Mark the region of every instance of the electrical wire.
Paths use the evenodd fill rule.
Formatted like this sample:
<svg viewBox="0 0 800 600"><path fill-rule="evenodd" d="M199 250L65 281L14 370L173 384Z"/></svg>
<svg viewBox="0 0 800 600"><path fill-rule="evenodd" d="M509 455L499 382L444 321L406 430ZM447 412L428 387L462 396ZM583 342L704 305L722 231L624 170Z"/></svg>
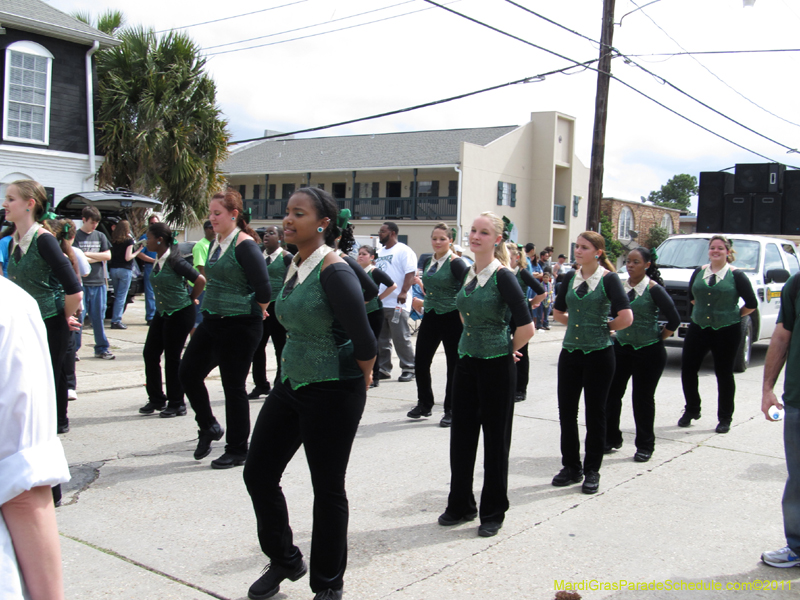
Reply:
<svg viewBox="0 0 800 600"><path fill-rule="evenodd" d="M514 85L543 81L548 75L561 74L569 75L568 71L574 69L576 65L571 65L536 75L462 94L439 100L369 116L311 128L267 136L263 136L230 142L231 145L283 137L328 129L350 124L371 120L403 113L438 105ZM591 65L600 59L592 59L577 65L589 69Z"/></svg>
<svg viewBox="0 0 800 600"><path fill-rule="evenodd" d="M161 30L153 32L157 34L182 29L186 29L199 26L211 24L224 21L251 15L269 11L294 5L306 2L309 0L296 0L296 1L281 5L264 9L253 11L246 13L220 18L204 22Z"/></svg>
<svg viewBox="0 0 800 600"><path fill-rule="evenodd" d="M602 45L600 41L596 40L567 27L532 10L512 0L507 0L505 1L541 19L558 27L593 43L599 48Z"/></svg>
<svg viewBox="0 0 800 600"><path fill-rule="evenodd" d="M699 51L693 52L689 51L673 53L628 54L629 57L656 57L661 56L672 57L698 55L713 55L717 54L721 55L732 54L746 54L769 53L800 52L800 49L763 49L759 50L729 50L707 51Z"/></svg>

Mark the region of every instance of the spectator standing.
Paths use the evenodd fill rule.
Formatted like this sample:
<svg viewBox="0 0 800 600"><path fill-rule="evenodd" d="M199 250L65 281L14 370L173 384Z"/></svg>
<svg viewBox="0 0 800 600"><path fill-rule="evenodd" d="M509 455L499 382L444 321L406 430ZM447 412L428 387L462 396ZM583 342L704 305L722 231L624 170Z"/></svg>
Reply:
<svg viewBox="0 0 800 600"><path fill-rule="evenodd" d="M87 314L91 319L95 342L94 351L95 358L110 360L115 358L114 354L110 352L109 345L104 329L104 319L106 311L107 293L106 277L104 271L104 263L111 259L111 246L107 237L96 229L101 219L100 211L95 206L85 206L82 211L83 224L76 234L73 244L82 250L91 265L91 274L83 278L84 300L84 309L81 314L81 324ZM82 338L79 338L76 351L81 347Z"/></svg>
<svg viewBox="0 0 800 600"><path fill-rule="evenodd" d="M369 324L374 336L378 340L383 323L383 299L394 291L397 287L387 274L374 266L374 261L377 255L377 250L372 246L364 245L359 248L357 262L374 281L378 285L384 284L384 290L376 297L365 302L365 307ZM370 388L378 387L378 365L376 360L373 367L373 379L370 384ZM419 287L415 284L412 289Z"/></svg>
<svg viewBox="0 0 800 600"><path fill-rule="evenodd" d="M385 272L398 285L398 289L387 296L383 302L384 322L378 343L378 360L381 379L389 379L392 368L391 353L393 343L397 353L401 369L400 382L410 382L415 376L414 350L411 341L411 333L408 323L411 306L411 297L410 292L416 271L417 257L411 248L397 240L399 229L394 222L385 222L379 230L379 240L383 247L379 250L376 267ZM400 308L399 318L395 317L396 307Z"/></svg>
<svg viewBox="0 0 800 600"><path fill-rule="evenodd" d="M203 276L205 267L208 256L208 250L211 242L215 237L214 228L208 219L203 225L204 237L195 244L192 250L194 268ZM198 302L195 306L196 313L194 326L190 333L193 335L196 329L203 320L203 316L201 311L203 299L205 294L205 289L197 298Z"/></svg>
<svg viewBox="0 0 800 600"><path fill-rule="evenodd" d="M111 329L127 329L127 326L122 323L122 319L132 278L133 261L140 253L142 249L133 251L134 243L131 233L130 224L127 220L122 220L116 226L112 234L111 247L111 259L109 263L109 272L114 290L114 302L112 312Z"/></svg>
<svg viewBox="0 0 800 600"><path fill-rule="evenodd" d="M146 316L146 323L150 324L154 317L156 308L154 292L150 278L154 264L157 258L156 254L148 250L145 244L138 257L139 261L142 263L142 270L145 300ZM159 222L158 215L151 215L148 220L148 226ZM139 241L146 242L147 238L147 230L140 236Z"/></svg>

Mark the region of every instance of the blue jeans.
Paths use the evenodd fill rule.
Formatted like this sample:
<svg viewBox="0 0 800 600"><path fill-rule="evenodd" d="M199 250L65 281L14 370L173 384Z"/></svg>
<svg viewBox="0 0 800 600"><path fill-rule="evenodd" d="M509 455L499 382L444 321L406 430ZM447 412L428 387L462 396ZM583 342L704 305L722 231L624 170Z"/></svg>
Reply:
<svg viewBox="0 0 800 600"><path fill-rule="evenodd" d="M147 263L143 269L143 278L145 299L146 317L146 321L152 321L155 315L155 297L150 277L153 267L153 263Z"/></svg>
<svg viewBox="0 0 800 600"><path fill-rule="evenodd" d="M95 342L94 352L97 356L109 351L109 344L104 331L104 319L106 310L107 294L107 285L93 286L84 285L84 310L81 314L81 323L87 314L91 318ZM81 339L79 336L76 351L81 347Z"/></svg>
<svg viewBox="0 0 800 600"><path fill-rule="evenodd" d="M121 322L132 278L132 270L124 268L112 268L108 270L113 287L115 296L112 312L111 322L119 324Z"/></svg>
<svg viewBox="0 0 800 600"><path fill-rule="evenodd" d="M784 430L784 439L786 459L788 474L782 501L785 534L788 546L796 553L800 553L800 409L785 405Z"/></svg>

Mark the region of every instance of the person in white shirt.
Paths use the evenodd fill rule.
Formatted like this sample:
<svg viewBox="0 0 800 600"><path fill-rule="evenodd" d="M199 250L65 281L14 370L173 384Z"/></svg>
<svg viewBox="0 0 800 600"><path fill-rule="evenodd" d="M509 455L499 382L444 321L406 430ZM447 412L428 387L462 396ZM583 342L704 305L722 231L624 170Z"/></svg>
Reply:
<svg viewBox="0 0 800 600"><path fill-rule="evenodd" d="M384 272L398 285L397 289L383 299L384 324L378 342L379 379L390 379L392 369L391 352L393 343L397 353L401 369L400 382L410 382L414 377L415 366L413 346L411 342L411 331L408 324L412 298L409 292L412 286L417 266L417 257L413 250L405 244L397 241L399 229L394 222L385 222L381 227L378 234L380 243L384 246L378 252L376 267ZM394 318L397 306L401 309L398 320ZM386 287L382 285L378 293L383 292Z"/></svg>
<svg viewBox="0 0 800 600"><path fill-rule="evenodd" d="M0 597L5 600L32 599L60 600L64 598L60 547L51 487L69 480L69 470L62 446L56 434L55 386L45 328L37 303L29 294L10 281L0 277L0 295L4 306L14 309L0 311L0 406Z"/></svg>

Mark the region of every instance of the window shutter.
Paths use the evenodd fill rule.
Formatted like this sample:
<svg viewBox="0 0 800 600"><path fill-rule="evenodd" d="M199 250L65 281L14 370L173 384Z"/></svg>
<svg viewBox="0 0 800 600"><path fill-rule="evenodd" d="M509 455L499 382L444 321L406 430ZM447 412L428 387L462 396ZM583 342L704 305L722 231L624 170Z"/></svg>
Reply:
<svg viewBox="0 0 800 600"><path fill-rule="evenodd" d="M516 184L512 183L511 186L511 192L510 205L511 207L515 207L516 201Z"/></svg>
<svg viewBox="0 0 800 600"><path fill-rule="evenodd" d="M435 180L431 182L431 187L430 196L434 197L438 197L439 195L439 180Z"/></svg>
<svg viewBox="0 0 800 600"><path fill-rule="evenodd" d="M239 192L243 199L246 195L246 185L239 185Z"/></svg>
<svg viewBox="0 0 800 600"><path fill-rule="evenodd" d="M498 180L497 201L497 205L502 205L503 201L503 188L504 190L503 182L499 181Z"/></svg>

